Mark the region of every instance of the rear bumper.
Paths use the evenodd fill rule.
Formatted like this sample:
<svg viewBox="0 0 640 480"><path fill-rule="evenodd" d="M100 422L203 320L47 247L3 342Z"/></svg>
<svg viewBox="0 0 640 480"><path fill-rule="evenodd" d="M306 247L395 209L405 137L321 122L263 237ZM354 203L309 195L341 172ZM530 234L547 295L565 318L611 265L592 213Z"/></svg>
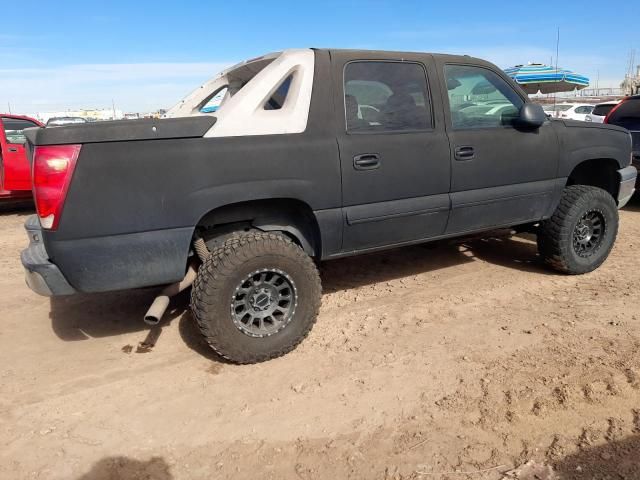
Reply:
<svg viewBox="0 0 640 480"><path fill-rule="evenodd" d="M620 179L620 184L618 192L618 208L622 208L629 202L635 191L637 176L637 171L635 166L629 166L618 171Z"/></svg>
<svg viewBox="0 0 640 480"><path fill-rule="evenodd" d="M28 218L25 225L31 244L20 254L28 286L36 293L47 296L52 296L134 289L169 284L184 278L193 230L189 227L121 235L74 239L56 239L56 233L42 230L36 215Z"/></svg>
<svg viewBox="0 0 640 480"><path fill-rule="evenodd" d="M77 292L69 283L56 265L50 261L44 245L42 241L42 233L38 218L34 215L29 217L25 223L25 228L29 237L30 244L26 249L21 252L21 261L25 270L25 277L27 285L36 293L45 296L71 295Z"/></svg>

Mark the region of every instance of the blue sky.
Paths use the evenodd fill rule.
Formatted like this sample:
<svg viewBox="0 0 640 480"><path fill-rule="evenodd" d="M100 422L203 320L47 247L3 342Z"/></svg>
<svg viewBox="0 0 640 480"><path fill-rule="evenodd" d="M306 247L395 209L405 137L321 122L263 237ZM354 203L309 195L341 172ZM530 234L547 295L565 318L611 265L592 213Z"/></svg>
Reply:
<svg viewBox="0 0 640 480"><path fill-rule="evenodd" d="M75 108L94 108L110 106L112 101L126 111L148 111L170 106L220 69L243 59L290 47L321 47L356 48L464 53L485 58L503 67L531 61L548 63L555 54L556 28L561 27L560 65L588 75L594 84L599 71L601 86L617 86L626 70L630 50L635 47L640 64L640 37L637 33L640 7L636 2L564 1L510 2L485 0L429 1L376 0L368 1L240 1L230 2L182 0L177 2L139 0L119 1L32 1L13 6L18 11L10 22L4 21L0 30L0 111L6 110L9 101L14 112L28 113Z"/></svg>

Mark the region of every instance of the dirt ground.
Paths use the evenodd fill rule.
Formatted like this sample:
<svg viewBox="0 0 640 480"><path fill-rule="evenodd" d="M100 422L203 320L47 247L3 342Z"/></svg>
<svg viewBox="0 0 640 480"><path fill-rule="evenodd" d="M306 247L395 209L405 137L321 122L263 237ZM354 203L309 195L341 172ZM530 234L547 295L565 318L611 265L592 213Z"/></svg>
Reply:
<svg viewBox="0 0 640 480"><path fill-rule="evenodd" d="M141 322L155 290L48 299L31 293L25 285L18 255L27 241L21 225L30 211L0 213L0 479L434 479L500 479L508 471L531 460L553 466L561 479L640 479L640 324L636 308L640 301L640 200L621 212L621 229L615 249L603 267L589 275L573 277L555 274L540 265L531 236L508 237L502 233L488 238L407 248L326 263L322 267L324 294L320 319L307 340L292 354L260 365L236 366L220 362L201 340L188 309L188 295L180 296L161 328L150 329Z"/></svg>

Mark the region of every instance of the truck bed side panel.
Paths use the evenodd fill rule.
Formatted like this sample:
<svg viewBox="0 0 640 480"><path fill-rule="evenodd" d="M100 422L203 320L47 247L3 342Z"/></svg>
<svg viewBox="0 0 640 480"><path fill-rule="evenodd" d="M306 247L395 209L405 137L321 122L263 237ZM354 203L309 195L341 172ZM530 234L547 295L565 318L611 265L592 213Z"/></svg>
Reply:
<svg viewBox="0 0 640 480"><path fill-rule="evenodd" d="M192 233L199 220L208 212L223 205L251 200L282 198L291 198L305 202L313 211L340 209L341 197L340 176L337 146L334 140L301 134L252 137L180 139L89 144L83 146L65 204L58 231L45 233L45 242L52 259L68 277L70 284L83 292L154 285L174 281L183 276ZM131 271L136 272L136 279L126 279Z"/></svg>

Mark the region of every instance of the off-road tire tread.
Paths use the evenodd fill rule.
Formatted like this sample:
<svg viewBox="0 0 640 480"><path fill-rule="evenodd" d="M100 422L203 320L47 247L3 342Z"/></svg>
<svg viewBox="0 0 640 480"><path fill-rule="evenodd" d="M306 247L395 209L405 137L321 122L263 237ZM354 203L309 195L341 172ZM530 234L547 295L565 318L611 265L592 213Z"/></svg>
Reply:
<svg viewBox="0 0 640 480"><path fill-rule="evenodd" d="M575 207L592 200L601 200L611 204L613 208L617 208L610 194L604 190L597 187L582 185L571 185L564 189L560 202L552 217L541 223L537 238L538 250L544 262L552 268L560 272L571 275L585 273L581 271L574 270L568 262L568 249L572 247L572 241L571 216ZM599 267L606 259L608 255L604 255L597 263L593 264L591 271ZM617 233L617 222L612 236L614 241ZM610 250L613 245L613 240L608 248ZM610 224L607 228L613 228Z"/></svg>
<svg viewBox="0 0 640 480"><path fill-rule="evenodd" d="M227 239L222 245L212 250L208 258L200 267L191 291L191 310L198 326L206 341L216 354L230 362L238 364L249 364L262 362L285 355L294 349L306 338L316 321L320 306L322 288L319 274L314 262L302 249L283 234L271 232L250 231L236 234ZM305 270L313 286L313 291L310 296L313 302L311 309L312 314L307 320L304 332L279 349L267 355L252 354L248 352L231 352L221 346L215 324L206 320L209 316L212 305L206 300L212 292L223 287L239 265L248 260L274 251L295 261Z"/></svg>

